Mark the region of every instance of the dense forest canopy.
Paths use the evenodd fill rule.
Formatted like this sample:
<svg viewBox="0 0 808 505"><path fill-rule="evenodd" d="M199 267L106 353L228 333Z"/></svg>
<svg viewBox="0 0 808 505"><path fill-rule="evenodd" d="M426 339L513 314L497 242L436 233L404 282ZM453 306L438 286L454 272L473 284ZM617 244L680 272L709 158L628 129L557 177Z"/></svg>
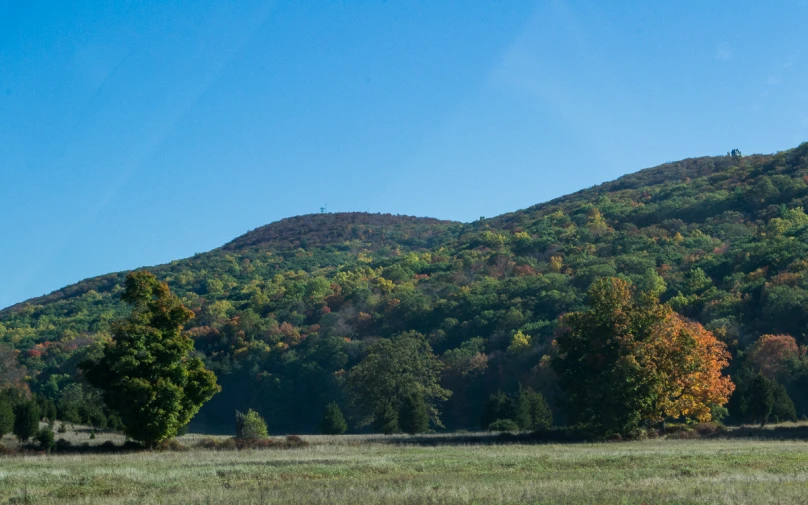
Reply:
<svg viewBox="0 0 808 505"><path fill-rule="evenodd" d="M654 292L683 317L697 321L724 342L732 355L729 375L740 375L740 364L748 362L788 387L800 415L808 413L801 373L782 374L782 356L755 345L763 335L801 361L808 343L808 187L808 143L794 149L770 155L704 157L669 163L523 210L466 224L414 217L357 213L319 214L286 219L254 230L211 252L149 268L196 316L185 325L205 366L216 373L223 390L204 406L193 422L198 428L230 430L234 409L260 411L274 432L316 432L329 403L344 405L348 418L357 417L343 395L347 373L376 341L409 332L423 335L442 365L440 385L452 393L441 407L443 424L450 429L478 427L486 398L500 391L511 393L523 386L544 393L560 422L558 381L549 365L557 351L554 342L560 315L584 309L586 291L597 278L619 276L643 291ZM129 310L121 300L126 271L93 278L0 311L0 342L19 351L31 388L58 403L67 394L96 395L85 385L76 364L99 352L101 342L110 337L110 322L126 316Z"/></svg>

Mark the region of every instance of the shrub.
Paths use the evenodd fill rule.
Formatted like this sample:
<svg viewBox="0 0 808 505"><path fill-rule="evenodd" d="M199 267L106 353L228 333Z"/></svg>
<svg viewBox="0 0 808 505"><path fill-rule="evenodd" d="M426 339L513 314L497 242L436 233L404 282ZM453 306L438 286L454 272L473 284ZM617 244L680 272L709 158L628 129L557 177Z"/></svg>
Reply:
<svg viewBox="0 0 808 505"><path fill-rule="evenodd" d="M489 424L488 431L510 432L518 432L520 429L516 422L510 419L499 419Z"/></svg>
<svg viewBox="0 0 808 505"><path fill-rule="evenodd" d="M341 411L336 402L332 402L327 407L320 424L320 430L322 434L332 435L343 434L347 429L347 424Z"/></svg>
<svg viewBox="0 0 808 505"><path fill-rule="evenodd" d="M169 439L161 441L157 446L156 449L160 451L181 452L189 450L181 443L175 439Z"/></svg>
<svg viewBox="0 0 808 505"><path fill-rule="evenodd" d="M484 430L489 430L492 423L498 420L509 419L514 419L516 412L516 406L513 399L501 392L495 395L491 395L486 402L483 408L483 412L481 418L481 425Z"/></svg>
<svg viewBox="0 0 808 505"><path fill-rule="evenodd" d="M66 426L64 422L62 422L59 427L57 431L59 434L63 434L67 432Z"/></svg>
<svg viewBox="0 0 808 505"><path fill-rule="evenodd" d="M237 433L236 438L241 439L264 439L268 437L268 429L266 423L259 413L251 409L245 414L237 411L236 415L237 419Z"/></svg>
<svg viewBox="0 0 808 505"><path fill-rule="evenodd" d="M36 437L37 441L42 449L49 452L55 445L54 435L53 431L49 427L44 429L40 430Z"/></svg>

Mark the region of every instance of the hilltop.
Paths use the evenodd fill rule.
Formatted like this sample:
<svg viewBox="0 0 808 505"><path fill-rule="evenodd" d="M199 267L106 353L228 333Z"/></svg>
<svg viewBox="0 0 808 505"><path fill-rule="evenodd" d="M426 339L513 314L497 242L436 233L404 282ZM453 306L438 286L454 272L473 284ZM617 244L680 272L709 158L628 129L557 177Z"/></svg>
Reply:
<svg viewBox="0 0 808 505"><path fill-rule="evenodd" d="M443 409L447 427L475 427L484 397L493 392L513 390L518 383L529 384L553 399L555 385L545 366L559 314L581 308L587 287L598 277L620 275L642 290L655 290L681 314L701 322L728 344L736 356L765 333L789 333L801 344L808 343L808 187L808 143L774 155L701 157L668 163L522 210L466 224L427 218L357 213L308 215L281 220L250 232L213 251L151 268L197 314L188 327L209 367L217 373L225 390L204 407L196 421L210 427L229 426L233 408L258 408L275 430L314 431L324 404L340 398L341 373L358 362L369 342L407 330L425 333L446 366L443 384L455 393ZM55 376L63 387L74 379L76 362L107 334L110 321L126 313L119 299L124 272L93 278L0 311L0 339L23 351L22 360L36 377L35 386ZM515 356L506 352L516 331L530 336L529 348ZM803 414L808 401L794 397Z"/></svg>

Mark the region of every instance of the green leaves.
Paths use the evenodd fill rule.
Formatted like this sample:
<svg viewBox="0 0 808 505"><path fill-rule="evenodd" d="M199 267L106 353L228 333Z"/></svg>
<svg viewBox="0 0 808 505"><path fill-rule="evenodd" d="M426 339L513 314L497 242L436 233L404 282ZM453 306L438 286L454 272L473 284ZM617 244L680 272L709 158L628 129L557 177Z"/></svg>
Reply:
<svg viewBox="0 0 808 505"><path fill-rule="evenodd" d="M109 408L120 415L127 435L151 447L160 442L175 435L179 429L187 424L203 404L219 391L214 374L205 369L201 360L188 356L193 349L193 342L182 331L182 327L193 315L170 292L166 285L158 282L152 274L145 272L135 272L127 277L123 299L134 306L130 317L114 325L113 339L105 345L103 357L95 362L89 361L81 364L89 382L104 392L104 400Z"/></svg>

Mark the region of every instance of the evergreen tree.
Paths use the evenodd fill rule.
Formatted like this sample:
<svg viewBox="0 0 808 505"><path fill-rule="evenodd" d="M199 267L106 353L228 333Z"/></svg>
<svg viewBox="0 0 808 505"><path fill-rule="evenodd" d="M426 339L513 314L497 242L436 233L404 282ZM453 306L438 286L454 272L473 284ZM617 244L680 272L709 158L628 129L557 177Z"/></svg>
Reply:
<svg viewBox="0 0 808 505"><path fill-rule="evenodd" d="M25 442L36 435L39 431L40 412L36 404L32 401L23 401L15 406L14 413L14 421L13 432L21 442Z"/></svg>
<svg viewBox="0 0 808 505"><path fill-rule="evenodd" d="M105 345L103 357L97 361L89 361L82 364L89 383L104 391L104 401L111 410L120 415L127 435L152 447L160 441L173 437L182 426L186 425L201 406L220 390L214 374L205 368L201 359L190 355L194 348L193 341L181 329L194 315L169 290L168 286L147 272L134 272L127 276L122 299L134 307L130 316L114 325L113 340Z"/></svg>
<svg viewBox="0 0 808 505"><path fill-rule="evenodd" d="M374 417L374 421L373 426L376 431L387 435L401 432L399 425L398 414L392 402L388 402L378 411Z"/></svg>
<svg viewBox="0 0 808 505"><path fill-rule="evenodd" d="M11 433L14 427L14 412L10 400L3 394L0 398L0 440L6 434Z"/></svg>
<svg viewBox="0 0 808 505"><path fill-rule="evenodd" d="M332 402L327 406L321 421L320 428L321 433L331 435L344 434L347 430L347 424L341 410L336 402Z"/></svg>
<svg viewBox="0 0 808 505"><path fill-rule="evenodd" d="M399 411L399 425L402 431L409 434L414 434L426 432L429 427L429 418L426 405L422 395L414 393L405 397Z"/></svg>
<svg viewBox="0 0 808 505"><path fill-rule="evenodd" d="M773 403L771 416L775 422L796 421L797 417L795 406L786 389L782 384L776 383L775 382L773 390Z"/></svg>
<svg viewBox="0 0 808 505"><path fill-rule="evenodd" d="M517 414L514 400L502 392L490 396L484 405L481 420L481 427L487 431L492 423L498 420L507 419L514 420Z"/></svg>
<svg viewBox="0 0 808 505"><path fill-rule="evenodd" d="M766 424L774 406L775 397L774 392L774 382L759 373L753 377L746 400L746 418L754 422L760 422L761 426Z"/></svg>
<svg viewBox="0 0 808 505"><path fill-rule="evenodd" d="M552 413L547 403L542 394L535 391L530 388L524 388L520 387L516 403L516 414L514 420L522 430L536 430L549 428L552 424Z"/></svg>

